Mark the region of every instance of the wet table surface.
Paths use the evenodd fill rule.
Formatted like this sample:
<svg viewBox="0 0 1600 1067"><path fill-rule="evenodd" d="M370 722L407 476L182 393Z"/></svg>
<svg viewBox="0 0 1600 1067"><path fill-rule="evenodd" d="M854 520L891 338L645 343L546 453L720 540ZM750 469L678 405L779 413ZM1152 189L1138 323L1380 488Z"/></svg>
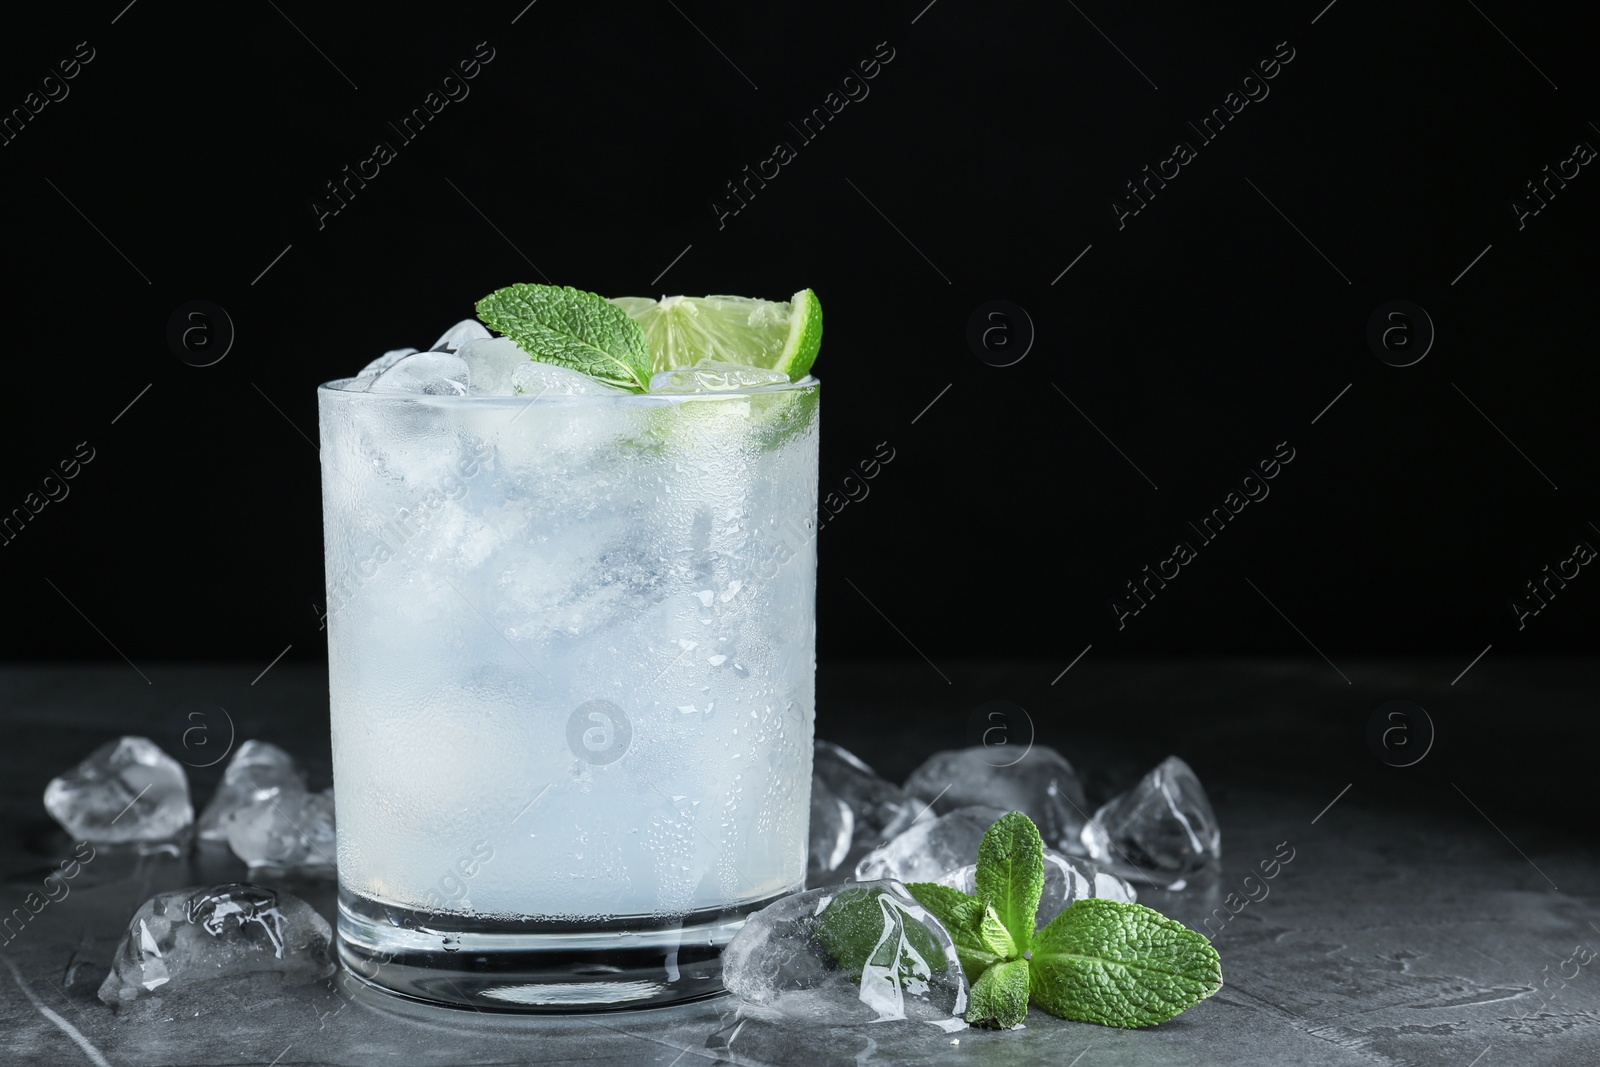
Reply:
<svg viewBox="0 0 1600 1067"><path fill-rule="evenodd" d="M1529 800L1540 774L1525 767L1511 786L1482 751L1450 739L1520 714L1533 693L1550 721L1591 715L1596 669L1587 663L1480 666L1471 686L1450 687L1458 663L1344 664L1338 677L1323 662L1148 662L1084 662L1056 686L1060 663L945 664L938 676L924 664L825 663L819 671L818 734L843 743L897 781L936 748L960 746L982 701L1003 696L1028 709L1028 741L1055 744L1076 763L1099 800L1171 751L1189 759L1208 786L1224 833L1224 867L1214 886L1181 894L1146 894L1140 899L1196 927L1209 914L1227 985L1218 995L1163 1026L1133 1032L1060 1021L1033 1010L1022 1031L946 1033L913 1022L827 1028L744 1016L730 997L656 1011L567 1018L505 1016L414 1006L337 981L288 988L220 983L192 993L150 997L115 1013L95 997L132 911L156 891L245 878L244 865L223 853L141 856L104 848L61 899L49 903L0 949L0 1062L24 1064L687 1064L702 1061L785 1064L1049 1064L1061 1067L1162 1064L1574 1064L1600 1062L1600 979L1588 945L1600 946L1600 856L1594 847L1592 804L1573 817L1581 784L1564 776L1589 765L1593 752L1548 745L1546 800ZM260 665L143 667L149 682L123 665L0 668L0 893L9 912L73 849L73 842L45 816L40 799L47 780L113 736L141 733L197 768L247 736L282 744L323 780L328 776L326 673L320 666L281 664L252 686ZM1382 698L1400 695L1433 707L1437 746L1413 767L1386 766L1365 748L1364 723ZM1260 899L1216 912L1258 864L1293 851ZM330 882L279 882L333 920ZM190 772L197 807L209 797L221 765Z"/></svg>

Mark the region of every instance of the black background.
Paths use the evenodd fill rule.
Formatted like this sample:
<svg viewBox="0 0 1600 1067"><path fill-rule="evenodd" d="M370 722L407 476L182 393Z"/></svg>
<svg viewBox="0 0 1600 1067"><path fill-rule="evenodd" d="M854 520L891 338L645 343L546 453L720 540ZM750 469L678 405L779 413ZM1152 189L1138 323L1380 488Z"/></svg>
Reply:
<svg viewBox="0 0 1600 1067"><path fill-rule="evenodd" d="M1520 631L1507 600L1583 539L1600 546L1593 463L1595 166L1587 166L1520 230L1511 202L1582 140L1596 146L1591 23L1568 10L1443 4L1006 5L960 2L772 7L683 1L604 7L558 0L433 6L113 2L6 15L0 108L14 108L83 40L95 57L0 153L11 353L0 507L19 507L51 467L87 440L96 458L0 552L7 595L4 655L23 659L238 659L321 659L323 583L314 387L400 345L424 345L499 285L545 278L609 294L733 292L777 298L811 285L825 306L823 491L888 441L896 457L820 535L820 657L926 657L937 665L990 657L1217 655L1435 656L1454 673L1491 644L1490 657L1590 653L1600 584L1586 569ZM1296 459L1123 630L1109 603L1285 440ZM1402 369L1380 362L1364 339L1369 314L1392 298L1421 304L1438 332L1426 359ZM997 297L1025 307L1037 336L1021 363L988 366L965 339L974 308ZM165 341L173 310L195 298L226 308L237 334L221 363L191 367ZM411 144L391 129L482 41L495 57ZM1198 144L1197 159L1120 229L1111 203L1180 139ZM1210 145L1190 130L1262 61L1292 49L1294 57ZM398 156L320 227L312 202L382 139ZM894 55L810 144L791 129L865 59ZM784 140L797 158L720 226L712 201Z"/></svg>

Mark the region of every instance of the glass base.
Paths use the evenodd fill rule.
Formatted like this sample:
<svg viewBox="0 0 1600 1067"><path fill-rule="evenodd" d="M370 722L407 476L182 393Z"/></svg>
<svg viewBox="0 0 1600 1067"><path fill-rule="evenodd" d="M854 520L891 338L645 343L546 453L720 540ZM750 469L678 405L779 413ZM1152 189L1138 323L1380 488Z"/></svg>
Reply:
<svg viewBox="0 0 1600 1067"><path fill-rule="evenodd" d="M350 974L383 991L415 1000L487 1011L567 1014L633 1010L682 1003L722 994L720 953L752 913L779 899L779 895L725 909L705 910L670 919L634 917L584 923L532 920L496 920L407 909L373 900L339 888L338 947L341 962Z"/></svg>

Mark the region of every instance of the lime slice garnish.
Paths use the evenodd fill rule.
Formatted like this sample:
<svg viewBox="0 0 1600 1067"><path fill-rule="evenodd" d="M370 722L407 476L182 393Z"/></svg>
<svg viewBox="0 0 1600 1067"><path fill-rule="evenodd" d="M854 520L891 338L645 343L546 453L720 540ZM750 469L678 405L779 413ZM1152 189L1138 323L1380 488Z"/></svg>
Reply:
<svg viewBox="0 0 1600 1067"><path fill-rule="evenodd" d="M722 295L700 297L670 296L657 301L638 297L623 297L611 299L641 327L650 344L654 372L687 368L705 360L776 370L797 381L809 372L819 352L822 333L822 313L815 292L804 288L788 301L769 301Z"/></svg>

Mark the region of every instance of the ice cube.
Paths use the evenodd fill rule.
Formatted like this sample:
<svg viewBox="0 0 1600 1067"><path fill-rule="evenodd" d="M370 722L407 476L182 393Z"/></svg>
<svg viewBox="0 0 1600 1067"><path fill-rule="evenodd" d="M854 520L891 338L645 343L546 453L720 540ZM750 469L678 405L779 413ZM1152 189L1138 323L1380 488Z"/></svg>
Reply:
<svg viewBox="0 0 1600 1067"><path fill-rule="evenodd" d="M1220 831L1207 794L1191 768L1178 756L1170 756L1129 789L1103 805L1082 830L1082 841L1090 858L1164 888L1181 891L1196 874L1220 867Z"/></svg>
<svg viewBox="0 0 1600 1067"><path fill-rule="evenodd" d="M1037 916L1036 929L1041 929L1064 909L1077 901L1091 897L1133 903L1137 903L1137 893L1131 884L1111 871L1084 859L1068 856L1047 846L1044 851L1044 885ZM970 895L976 895L976 864L968 864L935 880Z"/></svg>
<svg viewBox="0 0 1600 1067"><path fill-rule="evenodd" d="M1019 759L1014 759L1003 749L980 746L936 753L915 770L905 783L906 791L932 802L939 815L965 806L980 805L1020 811L1032 818L1046 844L1071 852L1081 852L1080 833L1089 813L1082 784L1069 762L1053 748L1035 744Z"/></svg>
<svg viewBox="0 0 1600 1067"><path fill-rule="evenodd" d="M790 380L787 374L773 370L705 359L691 367L661 371L652 376L649 385L649 393L663 393L719 392L788 384Z"/></svg>
<svg viewBox="0 0 1600 1067"><path fill-rule="evenodd" d="M194 816L184 767L145 737L126 736L99 747L71 771L50 781L44 793L44 805L51 816L74 838L99 843L162 841L173 837L193 825Z"/></svg>
<svg viewBox="0 0 1600 1067"><path fill-rule="evenodd" d="M455 352L466 362L469 373L469 391L474 395L513 396L512 374L518 367L531 362L528 354L508 337L489 338L468 339Z"/></svg>
<svg viewBox="0 0 1600 1067"><path fill-rule="evenodd" d="M519 395L537 396L542 395L599 395L626 394L628 390L601 382L583 373L552 364L528 360L511 371L511 384L513 392Z"/></svg>
<svg viewBox="0 0 1600 1067"><path fill-rule="evenodd" d="M361 378L375 377L405 357L418 352L416 348L401 348L388 351L362 368L356 377Z"/></svg>
<svg viewBox="0 0 1600 1067"><path fill-rule="evenodd" d="M930 821L919 822L893 839L868 853L855 867L856 881L896 879L902 882L936 881L953 870L976 862L980 842L985 831L1007 812L995 808L973 806L958 809Z"/></svg>
<svg viewBox="0 0 1600 1067"><path fill-rule="evenodd" d="M288 754L271 743L247 739L238 748L224 771L223 778L198 820L198 834L201 839L223 841L228 838L222 821L234 811L290 791L305 792L303 777Z"/></svg>
<svg viewBox="0 0 1600 1067"><path fill-rule="evenodd" d="M280 976L282 985L305 984L333 974L330 925L306 903L291 894L245 883L232 883L162 892L144 903L134 914L112 968L97 994L102 1002L113 1006L153 993L207 992L217 980L264 972Z"/></svg>
<svg viewBox="0 0 1600 1067"><path fill-rule="evenodd" d="M490 333L478 320L470 318L457 323L448 330L431 346L429 350L449 352L460 354L462 347L470 341L490 338Z"/></svg>
<svg viewBox="0 0 1600 1067"><path fill-rule="evenodd" d="M894 881L875 881L860 885L812 890L784 898L750 916L723 953L723 983L748 1006L815 1023L842 1024L908 1020L942 1023L966 1011L967 987L953 944L943 926Z"/></svg>
<svg viewBox="0 0 1600 1067"><path fill-rule="evenodd" d="M442 352L420 352L404 356L379 373L372 381L369 390L373 393L394 393L448 396L466 394L468 385L468 366L458 355Z"/></svg>
<svg viewBox="0 0 1600 1067"><path fill-rule="evenodd" d="M231 849L252 868L267 867L311 873L331 873L335 867L336 843L333 788L319 793L291 790L233 811L223 820L222 825Z"/></svg>
<svg viewBox="0 0 1600 1067"><path fill-rule="evenodd" d="M854 816L853 846L859 853L875 847L898 835L918 821L931 821L934 817L925 802L918 800L899 787L881 778L861 759L837 744L819 740L814 743L813 779L822 781L835 795L849 806Z"/></svg>
<svg viewBox="0 0 1600 1067"><path fill-rule="evenodd" d="M815 887L843 880L849 871L840 872L840 868L849 853L853 839L854 815L850 807L822 781L814 776L811 787L810 810L810 834L807 886Z"/></svg>

